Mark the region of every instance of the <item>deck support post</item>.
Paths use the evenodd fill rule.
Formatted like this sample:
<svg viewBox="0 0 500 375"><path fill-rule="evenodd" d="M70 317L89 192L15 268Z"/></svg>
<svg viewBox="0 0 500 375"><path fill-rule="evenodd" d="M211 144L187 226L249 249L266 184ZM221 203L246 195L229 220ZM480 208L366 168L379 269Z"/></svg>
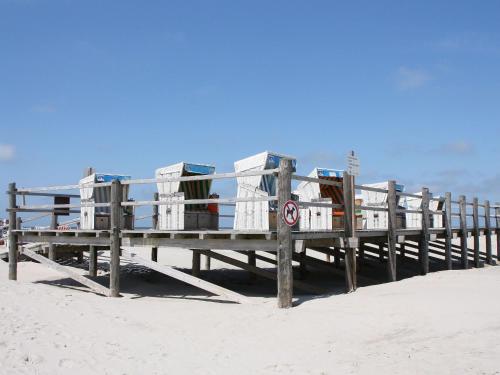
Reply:
<svg viewBox="0 0 500 375"><path fill-rule="evenodd" d="M277 229L278 233L277 249L278 273L277 271L278 305L279 308L288 308L292 307L293 289L293 279L292 258L293 246L291 228L285 222L283 216L283 208L286 202L291 199L291 178L293 170L292 160L284 158L280 160L278 182L278 198Z"/></svg>
<svg viewBox="0 0 500 375"><path fill-rule="evenodd" d="M153 205L152 224L152 229L154 230L158 230L159 205ZM157 262L158 256L158 247L152 247L151 252L151 259L152 261ZM153 200L155 201L159 201L159 194L157 191L155 194L154 192Z"/></svg>
<svg viewBox="0 0 500 375"><path fill-rule="evenodd" d="M392 180L388 184L388 240L387 244L388 246L388 263L387 261L388 279L390 281L397 281L397 259L396 255L397 237L397 205L396 182Z"/></svg>
<svg viewBox="0 0 500 375"><path fill-rule="evenodd" d="M192 252L192 276L196 277L200 277L201 263L201 255L199 251L200 250L193 249Z"/></svg>
<svg viewBox="0 0 500 375"><path fill-rule="evenodd" d="M49 244L49 249L48 256L50 260L55 261L56 261L57 255L56 245L54 244ZM54 230L57 229L57 224L58 216L57 216L54 211L51 216L51 220L50 229Z"/></svg>
<svg viewBox="0 0 500 375"><path fill-rule="evenodd" d="M8 235L9 243L9 250L8 248L9 256L9 280L17 280L17 272L18 250L18 236L13 232L16 228L17 221L15 208L17 208L16 197L16 183L10 183L8 188L9 194L9 237Z"/></svg>
<svg viewBox="0 0 500 375"><path fill-rule="evenodd" d="M459 197L460 217L460 234L461 242L460 240L461 252L461 264L463 269L468 269L468 247L467 240L468 238L467 219L466 198L463 194Z"/></svg>
<svg viewBox="0 0 500 375"><path fill-rule="evenodd" d="M334 247L333 252L334 250L334 264L335 268L340 268L341 257L340 252L340 248L338 247Z"/></svg>
<svg viewBox="0 0 500 375"><path fill-rule="evenodd" d="M248 265L252 267L256 267L256 252L254 251L249 251L247 255L248 259ZM256 280L256 274L251 272L249 274L249 278L250 282L255 282ZM208 256L207 259L209 259Z"/></svg>
<svg viewBox="0 0 500 375"><path fill-rule="evenodd" d="M451 193L447 192L445 195L445 207L443 216L443 222L445 230L445 259L446 267L449 271L453 268L452 263L452 218Z"/></svg>
<svg viewBox="0 0 500 375"><path fill-rule="evenodd" d="M400 244L400 255L402 259L402 261L405 256L406 247L405 243L401 243L403 244Z"/></svg>
<svg viewBox="0 0 500 375"><path fill-rule="evenodd" d="M92 246L89 246L89 276L91 277L95 277L97 276L98 260L97 248L98 247L90 245Z"/></svg>
<svg viewBox="0 0 500 375"><path fill-rule="evenodd" d="M385 245L386 244L383 243L379 244L379 261L382 262L384 261L384 251Z"/></svg>
<svg viewBox="0 0 500 375"><path fill-rule="evenodd" d="M480 266L480 241L479 218L479 202L477 197L473 197L473 231L474 239L473 237L474 249L474 267L479 268Z"/></svg>
<svg viewBox="0 0 500 375"><path fill-rule="evenodd" d="M121 241L120 234L121 230L122 212L121 204L123 197L123 188L119 180L113 180L111 186L111 229L110 238L111 242L110 247L110 293L111 297L120 297L120 261Z"/></svg>
<svg viewBox="0 0 500 375"><path fill-rule="evenodd" d="M354 177L344 171L343 178L344 210L344 236L345 258L345 271L346 293L354 292L357 288L356 261L356 248L358 247L355 229L355 190Z"/></svg>
<svg viewBox="0 0 500 375"><path fill-rule="evenodd" d="M499 204L497 201L495 210L496 228L496 240L497 260L500 260L500 238L499 234L500 228L500 202Z"/></svg>
<svg viewBox="0 0 500 375"><path fill-rule="evenodd" d="M491 223L490 219L491 215L490 203L488 199L484 203L485 228L485 232L486 240L485 238L486 246L486 263L490 265L494 264L493 263L492 256L492 250L491 227Z"/></svg>
<svg viewBox="0 0 500 375"><path fill-rule="evenodd" d="M429 208L430 196L429 189L424 187L422 190L422 202L421 206L422 214L422 230L419 247L419 254L421 270L421 275L426 275L429 271L429 241L430 237L429 233L430 223L430 215Z"/></svg>

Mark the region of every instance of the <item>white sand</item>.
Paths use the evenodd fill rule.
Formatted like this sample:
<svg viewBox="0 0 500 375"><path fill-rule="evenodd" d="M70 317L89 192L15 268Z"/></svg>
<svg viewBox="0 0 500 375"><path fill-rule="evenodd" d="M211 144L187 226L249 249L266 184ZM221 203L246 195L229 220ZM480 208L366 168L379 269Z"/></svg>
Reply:
<svg viewBox="0 0 500 375"><path fill-rule="evenodd" d="M500 374L500 267L431 273L425 277L415 277L394 283L361 288L354 294L307 300L291 310L275 309L275 298L255 297L256 305L242 305L221 303L177 282L126 265L121 282L127 291L121 299L104 298L88 292L41 265L28 262L19 263L19 282L7 282L7 264L0 261L0 303L2 324L0 331L0 374L13 374L252 374ZM182 251L173 251L168 255L187 265L189 260ZM182 298L183 294L194 294L196 298Z"/></svg>

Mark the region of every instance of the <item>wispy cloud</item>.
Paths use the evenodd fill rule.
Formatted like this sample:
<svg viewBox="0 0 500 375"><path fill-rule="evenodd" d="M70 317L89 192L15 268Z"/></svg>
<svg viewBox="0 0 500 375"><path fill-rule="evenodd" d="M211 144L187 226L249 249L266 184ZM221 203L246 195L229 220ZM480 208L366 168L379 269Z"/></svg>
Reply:
<svg viewBox="0 0 500 375"><path fill-rule="evenodd" d="M432 78L431 74L427 71L423 69L415 68L411 68L402 66L397 70L396 75L396 85L398 89L404 91L408 90L412 90L420 88L426 85Z"/></svg>
<svg viewBox="0 0 500 375"><path fill-rule="evenodd" d="M443 144L432 150L437 153L442 153L452 155L469 155L475 152L475 148L473 144L469 142L463 140L459 140L454 142Z"/></svg>
<svg viewBox="0 0 500 375"><path fill-rule="evenodd" d="M55 106L48 104L37 104L39 105L34 105L31 109L32 112L41 113L52 113L56 112L56 110Z"/></svg>
<svg viewBox="0 0 500 375"><path fill-rule="evenodd" d="M448 143L444 143L433 146L422 145L411 143L399 143L392 145L386 149L387 154L392 157L396 155L407 154L405 155L414 154L437 154L451 156L467 156L475 153L476 149L473 143L463 140L457 140Z"/></svg>
<svg viewBox="0 0 500 375"><path fill-rule="evenodd" d="M7 144L0 144L0 162L7 162L12 161L15 157L15 148L13 145Z"/></svg>

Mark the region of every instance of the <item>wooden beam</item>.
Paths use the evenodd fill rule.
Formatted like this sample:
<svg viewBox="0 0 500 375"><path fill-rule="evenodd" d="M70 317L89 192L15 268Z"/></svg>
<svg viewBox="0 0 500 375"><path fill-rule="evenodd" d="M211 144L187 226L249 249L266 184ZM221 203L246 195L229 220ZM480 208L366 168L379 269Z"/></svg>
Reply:
<svg viewBox="0 0 500 375"><path fill-rule="evenodd" d="M345 270L346 293L354 292L357 288L356 269L356 246L353 246L353 242L356 238L355 227L355 212L354 208L355 204L354 177L344 171L343 178L344 211L344 234L345 258L344 256Z"/></svg>
<svg viewBox="0 0 500 375"><path fill-rule="evenodd" d="M497 260L500 260L500 234L499 236L500 228L500 207L496 207L498 208L495 208L496 229L496 234L495 232L496 237L497 255ZM495 204L498 205L496 206L500 205L500 203Z"/></svg>
<svg viewBox="0 0 500 375"><path fill-rule="evenodd" d="M278 201L277 224L278 240L277 249L278 271L277 281L278 293L278 308L288 308L292 307L293 288L293 278L292 259L293 245L291 232L291 228L284 222L283 213L283 209L286 202L291 199L291 178L293 170L291 159L282 158L280 161L278 180Z"/></svg>
<svg viewBox="0 0 500 375"><path fill-rule="evenodd" d="M159 206L155 205L153 205L152 225L152 229L154 230L158 230L159 229L158 225L159 211ZM157 262L158 256L158 247L154 246L151 250L151 260L155 262ZM155 192L153 197L154 201L158 201L159 199L159 193Z"/></svg>
<svg viewBox="0 0 500 375"><path fill-rule="evenodd" d="M111 232L110 236L111 242L110 251L111 249L110 264L110 288L112 297L120 297L120 259L121 241L120 237L122 212L121 202L123 198L123 191L122 186L119 180L113 180L111 186Z"/></svg>
<svg viewBox="0 0 500 375"><path fill-rule="evenodd" d="M122 250L122 255L127 258L136 263L151 269L198 288L209 292L226 300L239 303L251 303L251 300L245 296L217 285L187 274L170 266L158 264L156 261L150 261L137 255L133 252L126 250Z"/></svg>
<svg viewBox="0 0 500 375"><path fill-rule="evenodd" d="M56 246L53 244L49 244L49 252L48 256L50 260L55 261L57 256L56 250ZM54 230L57 229L57 222L58 216L54 213L52 213L51 218L51 220L50 229Z"/></svg>
<svg viewBox="0 0 500 375"><path fill-rule="evenodd" d="M421 274L426 275L429 271L429 241L430 215L429 208L430 194L428 188L422 188L422 201L421 205L422 213L422 231L420 241L419 258L421 266Z"/></svg>
<svg viewBox="0 0 500 375"><path fill-rule="evenodd" d="M443 217L443 221L445 229L445 261L447 269L451 271L453 262L452 257L452 238L453 240L452 231L452 208L451 193L447 192L445 195L445 208Z"/></svg>
<svg viewBox="0 0 500 375"><path fill-rule="evenodd" d="M388 263L387 261L388 279L390 281L397 281L397 260L396 256L397 236L397 216L396 212L397 208L396 182L392 180L388 184L388 244Z"/></svg>
<svg viewBox="0 0 500 375"><path fill-rule="evenodd" d="M8 193L9 191L9 209L11 209L9 212L9 233L8 237L9 241L9 280L17 280L17 272L18 250L18 236L15 231L17 222L16 213L14 210L17 206L16 199L16 183L10 183Z"/></svg>
<svg viewBox="0 0 500 375"><path fill-rule="evenodd" d="M59 264L43 256L38 254L31 250L22 247L21 253L53 269L62 273L81 284L96 292L105 296L108 296L112 293L109 289L71 270L66 267Z"/></svg>
<svg viewBox="0 0 500 375"><path fill-rule="evenodd" d="M474 196L473 201L473 232L474 236L473 240L474 246L473 245L474 251L474 267L479 268L480 266L480 242L479 219L479 205L478 198Z"/></svg>
<svg viewBox="0 0 500 375"><path fill-rule="evenodd" d="M98 262L98 256L97 247L95 246L89 246L89 276L91 277L95 277L97 276Z"/></svg>
<svg viewBox="0 0 500 375"><path fill-rule="evenodd" d="M256 253L255 251L251 251L247 253L248 260L248 264L251 266L255 267L256 265ZM249 275L250 277L250 281L255 283L256 277L255 273L250 273Z"/></svg>
<svg viewBox="0 0 500 375"><path fill-rule="evenodd" d="M192 249L192 276L197 277L201 276L200 275L201 263L201 256L199 250L195 249Z"/></svg>
<svg viewBox="0 0 500 375"><path fill-rule="evenodd" d="M467 242L468 236L467 221L466 198L463 194L459 197L460 217L460 226L461 232L460 230L461 261L463 269L468 269L468 247Z"/></svg>
<svg viewBox="0 0 500 375"><path fill-rule="evenodd" d="M491 223L490 219L491 215L490 203L488 199L484 202L485 224L485 233L486 239L485 237L486 249L486 260L487 264L491 265L493 264L492 255L492 250L491 227Z"/></svg>

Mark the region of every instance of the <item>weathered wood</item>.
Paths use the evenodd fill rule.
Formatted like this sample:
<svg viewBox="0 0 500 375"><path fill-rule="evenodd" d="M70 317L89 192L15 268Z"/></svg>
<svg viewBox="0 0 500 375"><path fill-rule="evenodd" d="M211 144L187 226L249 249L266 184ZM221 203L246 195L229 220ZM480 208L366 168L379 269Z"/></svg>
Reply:
<svg viewBox="0 0 500 375"><path fill-rule="evenodd" d="M495 208L496 230L495 237L496 237L497 253L497 260L500 260L500 234L499 236L500 228L500 207L499 207ZM500 205L497 201L496 205L498 206Z"/></svg>
<svg viewBox="0 0 500 375"><path fill-rule="evenodd" d="M445 261L447 269L450 270L452 269L453 260L452 257L452 241L453 237L452 232L452 208L451 193L447 192L445 195L445 208L443 217L443 221L445 229Z"/></svg>
<svg viewBox="0 0 500 375"><path fill-rule="evenodd" d="M192 249L192 276L197 277L201 276L200 275L201 263L201 256L200 251L196 249Z"/></svg>
<svg viewBox="0 0 500 375"><path fill-rule="evenodd" d="M277 249L278 271L277 281L278 293L278 308L288 308L292 307L293 288L293 280L292 257L293 245L292 241L291 228L285 222L283 216L283 208L286 202L291 199L291 178L293 170L292 164L292 160L283 158L280 161L278 180L278 201L277 224L278 240Z"/></svg>
<svg viewBox="0 0 500 375"><path fill-rule="evenodd" d="M480 242L479 219L479 202L477 197L473 197L473 235L474 235L473 239L474 247L473 245L474 251L474 267L479 268L480 266Z"/></svg>
<svg viewBox="0 0 500 375"><path fill-rule="evenodd" d="M354 177L344 171L343 178L344 211L344 232L345 254L344 263L345 261L345 271L346 293L349 293L355 291L357 287L356 270L356 247L352 245L356 237L355 230L355 216L354 185L355 187Z"/></svg>
<svg viewBox="0 0 500 375"><path fill-rule="evenodd" d="M98 262L98 258L97 247L95 246L89 246L89 276L91 277L95 277L97 276Z"/></svg>
<svg viewBox="0 0 500 375"><path fill-rule="evenodd" d="M491 215L490 203L487 199L484 204L485 222L485 237L486 251L486 260L487 264L492 265L493 263L492 254L492 250L491 227L491 223L490 219Z"/></svg>
<svg viewBox="0 0 500 375"><path fill-rule="evenodd" d="M17 216L15 211L11 210L9 213L9 233L8 231L9 247L8 251L9 253L9 280L17 280L17 273L18 251L18 236L15 231L17 222ZM16 183L10 183L8 188L9 198L9 209L15 209L17 205L16 200Z"/></svg>
<svg viewBox="0 0 500 375"><path fill-rule="evenodd" d="M396 213L397 207L396 182L392 180L388 184L388 244L387 242L388 250L388 263L387 261L388 279L390 281L396 281L397 277L397 260L396 256L397 236L397 217Z"/></svg>
<svg viewBox="0 0 500 375"><path fill-rule="evenodd" d="M122 210L121 203L123 196L123 189L119 180L113 180L111 186L111 232L110 236L111 244L110 248L111 252L110 261L110 288L112 297L120 297L120 261L121 239L120 240L121 222Z"/></svg>
<svg viewBox="0 0 500 375"><path fill-rule="evenodd" d="M379 243L379 261L382 262L384 261L384 258L385 246L382 242L380 245Z"/></svg>
<svg viewBox="0 0 500 375"><path fill-rule="evenodd" d="M419 258L421 266L421 274L426 275L429 271L429 242L430 236L429 234L430 222L429 203L430 197L428 188L422 188L422 201L421 206L422 212L422 229L420 241Z"/></svg>
<svg viewBox="0 0 500 375"><path fill-rule="evenodd" d="M340 248L338 247L334 247L334 264L336 268L340 268L341 257L340 252Z"/></svg>
<svg viewBox="0 0 500 375"><path fill-rule="evenodd" d="M55 261L57 257L56 248L57 247L53 244L49 244L49 252L48 256L50 260ZM58 217L57 215L53 213L51 216L51 220L50 229L54 230L57 229L57 221Z"/></svg>
<svg viewBox="0 0 500 375"><path fill-rule="evenodd" d="M98 283L95 282L53 261L26 248L24 248L20 251L25 255L55 270L65 274L72 279L94 291L97 293L107 296L111 296L111 291L107 288Z"/></svg>
<svg viewBox="0 0 500 375"><path fill-rule="evenodd" d="M247 253L248 261L248 265L254 267L256 266L256 253L255 251L251 251ZM251 282L255 282L256 278L256 274L251 272L250 274L249 272L249 277Z"/></svg>
<svg viewBox="0 0 500 375"><path fill-rule="evenodd" d="M461 257L461 263L463 269L468 269L469 265L468 264L468 246L467 241L468 237L467 218L467 205L465 196L461 195L459 198L460 220L460 235Z"/></svg>
<svg viewBox="0 0 500 375"><path fill-rule="evenodd" d="M251 300L245 296L201 279L178 270L170 266L165 265L161 265L154 261L150 261L137 255L133 252L126 250L122 250L122 255L127 258L136 263L166 275L175 279L209 292L222 298L222 299L239 303L251 303Z"/></svg>
<svg viewBox="0 0 500 375"><path fill-rule="evenodd" d="M157 230L159 229L158 225L159 213L159 206L155 205L151 208L153 209L152 222L152 228L153 230ZM152 247L151 252L151 260L155 262L157 262L158 256L158 247ZM153 199L156 201L160 200L159 199L159 194L157 191L154 195Z"/></svg>

